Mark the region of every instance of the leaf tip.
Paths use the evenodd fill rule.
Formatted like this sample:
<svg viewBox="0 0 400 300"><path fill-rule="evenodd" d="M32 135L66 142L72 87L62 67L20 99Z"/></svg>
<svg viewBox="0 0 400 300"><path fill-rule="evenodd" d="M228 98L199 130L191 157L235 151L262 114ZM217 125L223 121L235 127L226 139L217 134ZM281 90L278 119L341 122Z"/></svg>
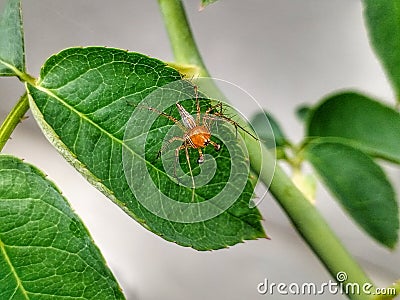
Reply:
<svg viewBox="0 0 400 300"><path fill-rule="evenodd" d="M201 11L209 5L217 1L218 0L202 0L199 7L199 11Z"/></svg>

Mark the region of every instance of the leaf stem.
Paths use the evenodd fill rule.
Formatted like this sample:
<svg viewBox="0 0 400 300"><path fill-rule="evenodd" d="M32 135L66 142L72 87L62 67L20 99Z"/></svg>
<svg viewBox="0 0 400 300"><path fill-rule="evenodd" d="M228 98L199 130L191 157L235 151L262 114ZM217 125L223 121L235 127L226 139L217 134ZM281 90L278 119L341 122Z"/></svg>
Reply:
<svg viewBox="0 0 400 300"><path fill-rule="evenodd" d="M13 131L21 120L22 120L25 114L29 108L29 104L27 94L25 93L26 94L22 95L16 104L10 112L4 121L0 128L0 152L10 137Z"/></svg>
<svg viewBox="0 0 400 300"><path fill-rule="evenodd" d="M200 69L199 75L202 77L208 77L210 76L198 50L198 48L194 39L192 33L182 2L179 0L158 0L160 8L169 37L176 62L187 64L192 64L198 66Z"/></svg>
<svg viewBox="0 0 400 300"><path fill-rule="evenodd" d="M0 63L4 65L14 72L14 73L21 81L31 83L29 84L35 85L36 79L28 73L21 71L11 64L8 63L0 59Z"/></svg>
<svg viewBox="0 0 400 300"><path fill-rule="evenodd" d="M275 169L269 190L284 210L299 233L325 266L335 280L338 273L345 272L348 280L343 283L358 283L361 290L363 283L372 283L358 264L347 251L318 211L296 187L284 171L277 165ZM210 77L201 57L191 32L181 0L158 0L175 57L177 63L188 64L195 64L201 68L201 75ZM271 179L271 166L275 166L275 158L265 147L261 145L261 155L259 142L252 139L245 139L248 147L252 169L259 174L261 181L268 185ZM370 299L366 294L348 294L349 299Z"/></svg>

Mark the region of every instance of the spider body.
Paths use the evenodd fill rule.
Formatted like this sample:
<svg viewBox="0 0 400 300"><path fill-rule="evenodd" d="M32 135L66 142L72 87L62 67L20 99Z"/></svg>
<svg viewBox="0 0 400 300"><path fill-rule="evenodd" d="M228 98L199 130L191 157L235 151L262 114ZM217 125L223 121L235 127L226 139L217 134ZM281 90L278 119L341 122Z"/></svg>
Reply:
<svg viewBox="0 0 400 300"><path fill-rule="evenodd" d="M209 130L204 126L198 126L189 130L185 135L185 136L189 143L193 148L203 148L207 146L210 142L211 134Z"/></svg>
<svg viewBox="0 0 400 300"><path fill-rule="evenodd" d="M198 108L198 113L196 116L196 120L187 112L181 104L177 103L176 104L179 112L184 126L180 126L184 133L183 140L184 138L184 144L179 148L184 147L187 149L187 147L198 149L199 155L198 163L204 162L204 157L202 153L201 148L205 148L209 144L213 145L216 151L220 150L220 145L215 143L216 142L211 141L211 133L207 121L207 117L205 114L203 117L202 122L199 122L200 118L199 107Z"/></svg>
<svg viewBox="0 0 400 300"><path fill-rule="evenodd" d="M175 149L175 165L174 174L176 178L176 166L179 162L179 153L181 150L185 150L186 158L189 165L190 173L191 171L188 148L198 149L199 157L197 161L199 164L204 162L204 156L201 150L211 144L217 152L221 149L220 145L211 140L212 135L210 128L211 121L221 119L230 123L237 128L240 128L254 138L257 139L254 135L249 132L237 123L222 113L222 103L220 102L216 105L208 107L202 117L201 114L198 96L197 88L195 85L196 107L196 114L195 118L179 103L175 103L181 118L181 121L170 115L151 107L143 107L145 108L167 118L173 122L182 130L183 134L182 136L174 136L165 143L163 145L157 154L157 158L160 157L161 153L166 150L169 145L175 141L182 141L181 145Z"/></svg>
<svg viewBox="0 0 400 300"><path fill-rule="evenodd" d="M192 148L203 148L210 144L212 144L214 147L216 151L220 150L220 145L215 143L214 142L210 140L211 136L211 134L209 130L206 126L197 126L185 134L186 141L187 140Z"/></svg>

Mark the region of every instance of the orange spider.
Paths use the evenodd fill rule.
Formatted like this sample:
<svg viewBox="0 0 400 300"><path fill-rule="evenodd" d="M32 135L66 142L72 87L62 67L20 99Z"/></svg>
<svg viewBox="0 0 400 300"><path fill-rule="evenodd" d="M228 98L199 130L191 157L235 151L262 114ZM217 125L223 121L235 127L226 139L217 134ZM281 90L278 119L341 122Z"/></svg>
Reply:
<svg viewBox="0 0 400 300"><path fill-rule="evenodd" d="M237 128L239 127L245 132L257 140L255 136L237 123L222 113L222 102L219 102L217 105L211 106L206 110L202 118L201 117L200 105L199 103L197 86L194 86L195 90L196 104L196 118L189 114L180 103L176 103L176 106L181 117L181 122L174 117L158 110L152 107L144 107L147 109L167 118L176 124L183 131L183 136L174 136L164 144L157 154L157 158L159 158L161 154L169 145L175 141L182 141L182 145L175 149L175 167L179 162L179 152L185 148L186 158L189 164L190 171L191 170L190 166L188 148L198 149L199 157L197 161L199 164L204 162L204 157L202 149L211 144L217 152L220 150L221 146L210 139L212 135L211 133L210 126L211 121L220 118L232 124ZM218 109L220 110L213 113L211 111ZM174 171L176 176L176 167Z"/></svg>

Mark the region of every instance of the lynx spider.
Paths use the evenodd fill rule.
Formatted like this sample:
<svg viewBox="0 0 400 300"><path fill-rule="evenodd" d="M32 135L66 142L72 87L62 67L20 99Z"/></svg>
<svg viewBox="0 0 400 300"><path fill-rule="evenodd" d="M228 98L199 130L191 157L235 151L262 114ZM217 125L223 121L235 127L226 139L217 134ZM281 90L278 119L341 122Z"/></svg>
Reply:
<svg viewBox="0 0 400 300"><path fill-rule="evenodd" d="M212 120L221 119L231 123L236 129L239 128L255 139L258 140L255 136L236 122L222 113L222 102L218 102L218 104L208 107L202 118L201 115L197 86L194 86L196 103L196 114L195 118L179 103L177 101L176 105L182 121L180 121L174 117L155 108L146 106L144 108L168 119L173 122L182 130L183 134L182 136L174 136L166 142L164 144L158 152L157 158L161 157L161 152L165 151L170 144L176 141L182 141L181 145L175 149L175 160L174 175L178 180L176 173L176 166L179 162L179 152L184 149L190 172L192 174L190 163L190 158L188 148L198 149L199 157L197 161L200 164L204 162L204 157L202 149L211 144L217 152L221 149L220 145L211 140L212 133L210 127Z"/></svg>

